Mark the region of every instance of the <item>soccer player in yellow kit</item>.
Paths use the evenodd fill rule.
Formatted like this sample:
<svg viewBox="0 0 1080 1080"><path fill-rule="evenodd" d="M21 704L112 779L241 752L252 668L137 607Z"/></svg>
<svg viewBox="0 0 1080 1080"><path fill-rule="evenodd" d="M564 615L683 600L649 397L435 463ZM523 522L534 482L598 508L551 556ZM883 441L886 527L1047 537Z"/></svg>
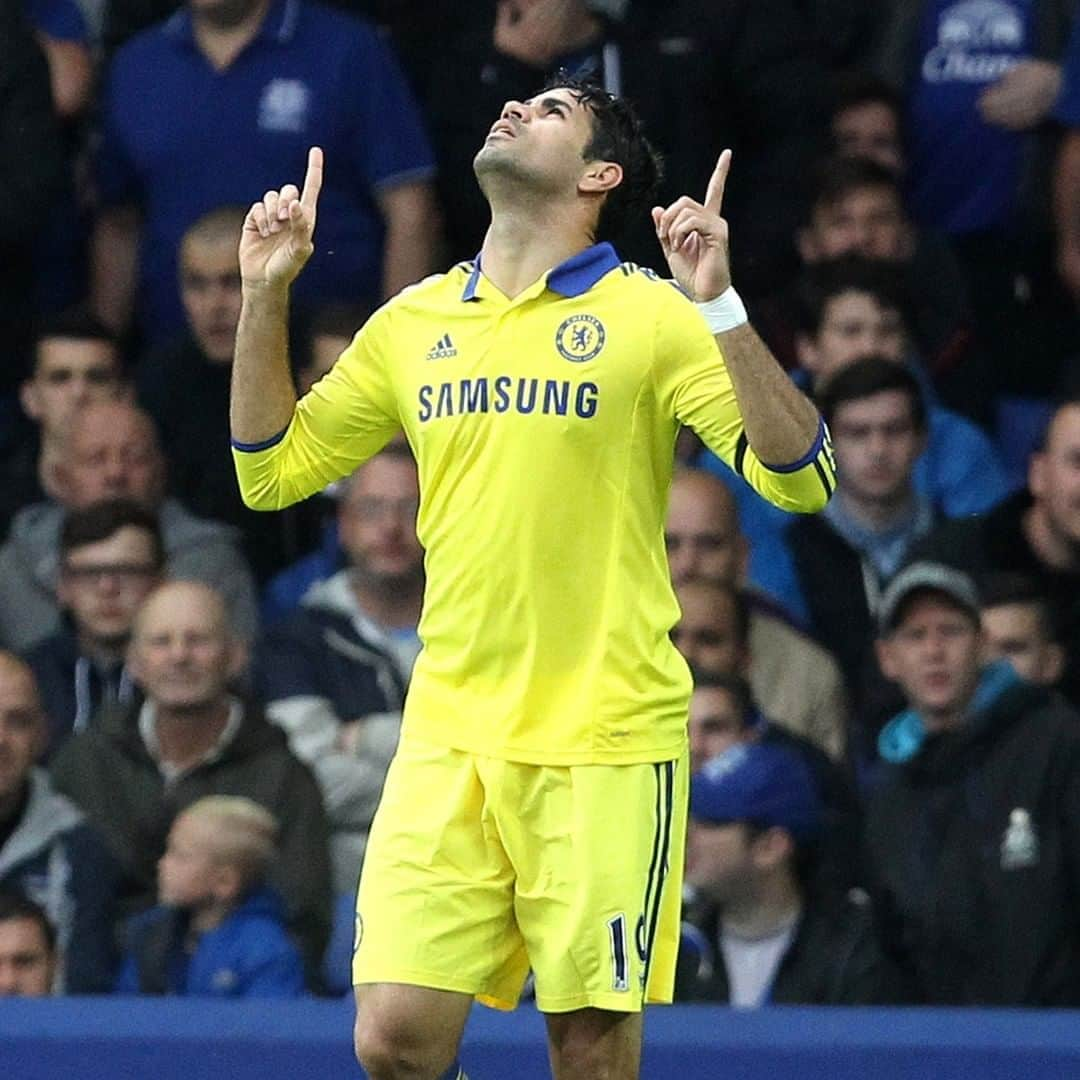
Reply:
<svg viewBox="0 0 1080 1080"><path fill-rule="evenodd" d="M372 315L328 374L297 404L286 349L288 288L311 253L323 160L313 147L304 184L269 192L248 211L240 246L244 296L233 372L232 433L240 490L253 508L281 508L344 476L403 429L419 464L421 498L417 528L426 553L427 589L401 740L370 835L357 902L357 1055L373 1080L458 1077L457 1048L473 1000L512 1008L531 966L556 1080L638 1076L643 1001L670 1001L677 942L686 798L689 672L667 636L678 615L665 558L663 527L677 431L685 423L763 495L790 511L818 511L835 486L831 453L822 420L757 338L730 283L726 224L719 214L731 154L722 154L702 204L685 197L651 214L677 286L620 259L601 236L655 189L656 161L629 106L598 88L564 82L524 102L509 101L475 158L475 171L493 214L479 258L405 290Z"/></svg>

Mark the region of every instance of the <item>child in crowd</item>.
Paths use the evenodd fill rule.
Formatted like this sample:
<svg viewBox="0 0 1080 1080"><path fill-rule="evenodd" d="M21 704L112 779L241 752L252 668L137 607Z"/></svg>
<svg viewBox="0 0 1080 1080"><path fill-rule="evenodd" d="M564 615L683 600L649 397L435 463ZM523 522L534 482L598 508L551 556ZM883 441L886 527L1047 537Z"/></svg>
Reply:
<svg viewBox="0 0 1080 1080"><path fill-rule="evenodd" d="M282 907L275 893L265 885L265 876L273 856L277 826L272 814L248 798L229 796L202 797L176 817L158 867L159 905L131 920L125 957L117 985L118 992L223 997L292 997L304 994L303 969L299 952L285 931Z"/></svg>

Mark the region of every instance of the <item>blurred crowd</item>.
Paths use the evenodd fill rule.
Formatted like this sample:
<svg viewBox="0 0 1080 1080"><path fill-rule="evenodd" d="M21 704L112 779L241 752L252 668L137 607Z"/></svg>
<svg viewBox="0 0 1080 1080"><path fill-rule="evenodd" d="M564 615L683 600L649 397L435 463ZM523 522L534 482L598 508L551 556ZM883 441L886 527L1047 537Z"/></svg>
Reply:
<svg viewBox="0 0 1080 1080"><path fill-rule="evenodd" d="M665 538L682 617L671 636L693 671L691 810L678 999L732 1003L1080 1005L1080 21L1075 0L494 0L466 5L397 0L0 0L0 593L0 994L108 993L294 996L348 991L355 886L415 659L424 582L415 462L401 441L314 498L280 513L256 515L241 505L228 444L228 386L241 296L236 242L247 204L302 175L309 145L327 153L315 254L293 291L293 371L301 393L323 376L373 308L411 282L477 253L487 221L470 162L506 100L527 98L558 70L592 78L634 101L666 163L663 200L702 192L721 148L735 151L727 199L735 280L759 332L827 419L834 440L838 490L822 514L794 518L765 503L687 430L680 439ZM647 218L618 244L621 258L665 270Z"/></svg>

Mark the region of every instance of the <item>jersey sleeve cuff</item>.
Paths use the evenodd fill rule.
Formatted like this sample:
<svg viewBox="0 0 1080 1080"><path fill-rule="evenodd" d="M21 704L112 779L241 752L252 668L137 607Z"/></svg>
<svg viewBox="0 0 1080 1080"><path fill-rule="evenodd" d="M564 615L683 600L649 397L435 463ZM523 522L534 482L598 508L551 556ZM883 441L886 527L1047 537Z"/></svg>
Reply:
<svg viewBox="0 0 1080 1080"><path fill-rule="evenodd" d="M264 440L252 443L247 443L232 439L231 442L232 448L238 451L248 453L256 453L270 448L281 442L285 436L288 430L288 425L274 435Z"/></svg>
<svg viewBox="0 0 1080 1080"><path fill-rule="evenodd" d="M823 448L826 435L826 430L824 419L820 417L817 434L813 443L807 452L795 462L787 464L768 464L761 462L762 466L771 472L781 474L788 474L796 472L814 463Z"/></svg>

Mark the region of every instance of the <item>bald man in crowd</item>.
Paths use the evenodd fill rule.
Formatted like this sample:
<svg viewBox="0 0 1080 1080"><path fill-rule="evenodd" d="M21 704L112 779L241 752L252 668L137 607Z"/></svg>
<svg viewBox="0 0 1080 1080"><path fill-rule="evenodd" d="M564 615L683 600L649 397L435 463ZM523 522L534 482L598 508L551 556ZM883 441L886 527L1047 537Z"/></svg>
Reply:
<svg viewBox="0 0 1080 1080"><path fill-rule="evenodd" d="M254 581L239 548L236 532L223 524L195 516L178 501L165 495L166 463L148 415L127 401L115 400L90 403L72 417L57 473L58 498L25 507L15 518L7 541L0 549L0 646L23 652L58 629L61 617L57 594L60 531L66 513L111 498L127 498L156 514L165 546L166 577L201 580L223 592L234 628L247 641L253 636L258 618Z"/></svg>
<svg viewBox="0 0 1080 1080"><path fill-rule="evenodd" d="M284 897L289 923L313 972L326 945L329 927L330 887L327 825L320 792L312 773L289 750L284 733L249 704L241 702L229 688L245 664L246 650L230 630L222 596L200 582L170 582L151 592L135 620L127 666L146 697L143 703L105 712L90 729L68 741L56 756L52 770L56 786L78 804L101 829L126 872L128 908L132 910L150 907L156 898L156 869L175 815L204 795L245 795L274 813L280 825L279 854L269 880Z"/></svg>
<svg viewBox="0 0 1080 1080"><path fill-rule="evenodd" d="M843 757L846 745L847 705L840 671L831 655L789 622L778 607L762 596L746 590L749 616L749 679L755 699L766 716L790 730L811 739L837 761ZM672 580L686 604L681 586L695 578L743 588L749 551L739 528L734 502L726 486L710 473L684 468L673 477L666 528L667 549ZM712 623L705 595L691 612L684 609L681 627L688 633L691 622Z"/></svg>
<svg viewBox="0 0 1080 1080"><path fill-rule="evenodd" d="M246 207L221 206L202 216L184 232L179 255L179 285L186 326L183 334L154 350L142 359L135 374L138 400L154 420L162 445L169 448L168 490L197 515L226 523L240 530L245 557L260 583L302 552L290 539L293 530L282 516L251 512L242 504L229 448L229 390L236 333L240 312L240 275L237 246Z"/></svg>

